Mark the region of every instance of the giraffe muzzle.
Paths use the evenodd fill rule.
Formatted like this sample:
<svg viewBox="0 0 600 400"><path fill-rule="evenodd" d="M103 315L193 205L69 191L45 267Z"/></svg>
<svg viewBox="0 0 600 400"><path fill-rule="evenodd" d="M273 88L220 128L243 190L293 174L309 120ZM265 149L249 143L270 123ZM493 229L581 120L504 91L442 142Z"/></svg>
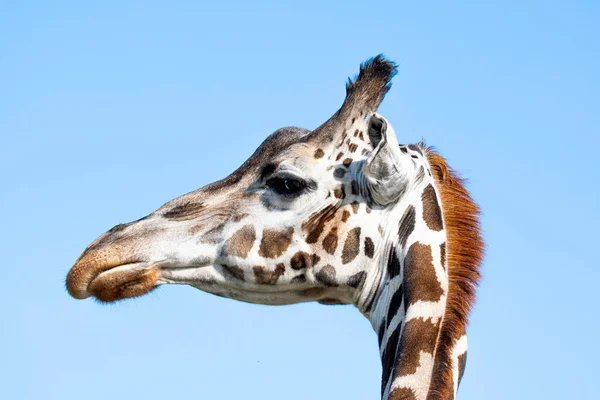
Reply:
<svg viewBox="0 0 600 400"><path fill-rule="evenodd" d="M77 299L84 299L92 296L103 302L111 302L127 298L136 297L146 294L158 286L158 267L143 261L139 250L136 245L136 241L133 237L123 236L111 230L100 237L85 250L68 273L66 281L66 287L70 295Z"/></svg>

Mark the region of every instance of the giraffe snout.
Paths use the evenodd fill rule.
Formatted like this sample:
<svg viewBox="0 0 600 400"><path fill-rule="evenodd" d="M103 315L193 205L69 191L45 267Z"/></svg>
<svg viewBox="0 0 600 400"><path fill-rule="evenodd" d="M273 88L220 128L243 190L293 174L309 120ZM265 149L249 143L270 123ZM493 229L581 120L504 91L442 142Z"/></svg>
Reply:
<svg viewBox="0 0 600 400"><path fill-rule="evenodd" d="M70 295L77 299L83 299L93 296L102 301L109 302L131 297L141 296L158 286L156 270L144 262L137 240L134 235L124 235L122 232L127 225L119 225L100 237L85 250L67 274L66 287Z"/></svg>

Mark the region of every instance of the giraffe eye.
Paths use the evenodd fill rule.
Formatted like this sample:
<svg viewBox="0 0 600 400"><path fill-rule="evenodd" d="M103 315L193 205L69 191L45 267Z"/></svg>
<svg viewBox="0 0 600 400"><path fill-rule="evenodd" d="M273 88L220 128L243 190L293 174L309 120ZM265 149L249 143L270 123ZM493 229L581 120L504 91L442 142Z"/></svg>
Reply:
<svg viewBox="0 0 600 400"><path fill-rule="evenodd" d="M285 177L273 177L266 182L267 186L272 189L280 195L287 197L294 197L300 194L307 186L306 182L295 178Z"/></svg>

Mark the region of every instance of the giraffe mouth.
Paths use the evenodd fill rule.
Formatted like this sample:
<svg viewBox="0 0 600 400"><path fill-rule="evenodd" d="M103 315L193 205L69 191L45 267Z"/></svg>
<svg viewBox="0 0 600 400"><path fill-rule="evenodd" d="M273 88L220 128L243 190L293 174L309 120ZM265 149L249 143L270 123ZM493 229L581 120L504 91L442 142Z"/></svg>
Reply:
<svg viewBox="0 0 600 400"><path fill-rule="evenodd" d="M133 263L116 267L104 272L102 272L90 281L87 289L89 293L101 302L112 302L123 299L128 298L138 297L146 294L158 287L158 272L156 268L142 263Z"/></svg>
<svg viewBox="0 0 600 400"><path fill-rule="evenodd" d="M79 299L83 299L92 296L102 302L113 302L128 298L138 297L148 293L159 286L159 275L156 266L141 262L134 262L100 269L83 275L77 274L70 274L67 278L67 289L72 296Z"/></svg>

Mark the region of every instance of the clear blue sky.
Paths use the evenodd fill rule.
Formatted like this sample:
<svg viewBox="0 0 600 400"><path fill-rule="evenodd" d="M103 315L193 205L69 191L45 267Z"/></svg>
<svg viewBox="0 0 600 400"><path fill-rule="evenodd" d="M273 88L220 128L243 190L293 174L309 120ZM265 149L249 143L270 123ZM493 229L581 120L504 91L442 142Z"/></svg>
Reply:
<svg viewBox="0 0 600 400"><path fill-rule="evenodd" d="M483 223L488 249L478 301L469 330L469 360L459 399L598 399L599 282L600 172L597 153L600 146L600 3L592 1L565 2L418 2L303 1L293 5L273 1L250 5L224 1L201 5L197 2L11 2L0 6L0 248L2 256L0 347L2 399L238 399L333 399L377 399L381 370L376 337L369 324L354 308L313 304L281 307L249 305L212 296L188 287L164 287L146 297L109 306L69 298L64 288L64 275L87 244L113 225L142 217L170 199L227 175L247 158L267 135L286 124L315 128L335 111L344 98L344 80L357 72L360 61L382 52L399 64L399 73L380 111L392 122L401 143L427 139L470 181L470 189L484 211Z"/></svg>

